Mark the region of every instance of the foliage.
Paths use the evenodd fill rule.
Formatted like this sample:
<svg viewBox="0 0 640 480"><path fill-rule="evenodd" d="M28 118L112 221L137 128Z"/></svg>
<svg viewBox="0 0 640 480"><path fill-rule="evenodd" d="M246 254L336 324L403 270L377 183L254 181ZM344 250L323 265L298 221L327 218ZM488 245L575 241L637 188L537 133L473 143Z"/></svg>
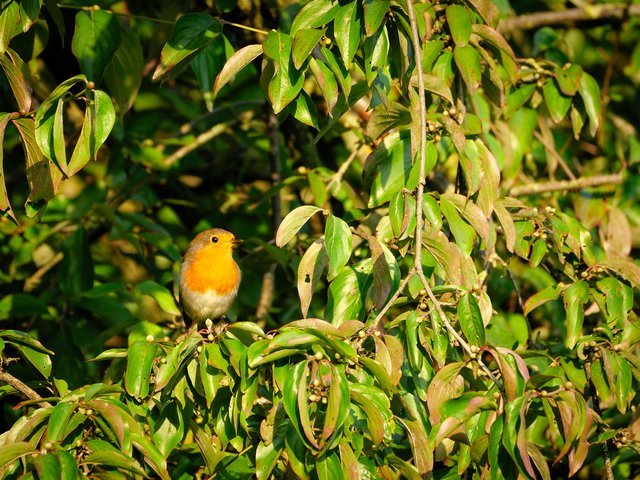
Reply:
<svg viewBox="0 0 640 480"><path fill-rule="evenodd" d="M176 1L147 6L125 1L85 8L82 2L1 1L0 6L0 88L0 208L1 212L0 394L3 398L0 470L3 478L271 478L482 478L565 478L577 474L628 477L640 462L636 388L640 379L638 299L640 268L631 260L639 223L638 184L637 84L640 78L640 31L633 4L617 17L598 4L589 7L586 24L541 26L530 33L520 14L529 13L529 2L416 2L311 0L307 3L211 2L183 11ZM227 323L184 327L173 289L181 255L195 231L221 225L245 240L242 291Z"/></svg>

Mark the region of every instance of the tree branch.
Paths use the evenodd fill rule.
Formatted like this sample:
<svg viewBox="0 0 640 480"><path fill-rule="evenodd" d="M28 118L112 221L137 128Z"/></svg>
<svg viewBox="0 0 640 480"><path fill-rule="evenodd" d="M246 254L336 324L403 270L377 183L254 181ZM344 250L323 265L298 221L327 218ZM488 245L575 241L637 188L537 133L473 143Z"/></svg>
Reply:
<svg viewBox="0 0 640 480"><path fill-rule="evenodd" d="M49 407L52 405L45 401L43 401L41 396L27 385L15 377L4 370L0 368L0 381L4 382L11 386L18 391L31 400L37 401L41 407Z"/></svg>
<svg viewBox="0 0 640 480"><path fill-rule="evenodd" d="M271 179L274 187L278 185L282 179L282 169L280 161L280 131L277 118L271 107L267 106L268 126L270 133L270 159ZM256 320L261 320L265 318L272 304L275 285L275 271L277 267L277 263L272 263L269 267L268 271L263 275L261 292L260 297L256 311ZM272 198L272 229L275 234L282 220L282 202L280 191L276 191Z"/></svg>
<svg viewBox="0 0 640 480"><path fill-rule="evenodd" d="M616 19L622 20L628 17L640 15L640 4L629 5L627 4L603 4L601 5L589 5L583 8L577 8L558 11L549 11L527 14L501 20L499 24L498 29L501 33L522 30L535 29L547 25L553 25L574 22Z"/></svg>
<svg viewBox="0 0 640 480"><path fill-rule="evenodd" d="M188 154L218 136L224 133L227 129L229 125L222 123L224 124L216 124L208 130L198 135L194 141L181 147L163 160L165 165L169 167L173 165L177 161L181 159Z"/></svg>
<svg viewBox="0 0 640 480"><path fill-rule="evenodd" d="M616 174L602 175L597 175L589 177L582 177L574 180L552 181L541 183L535 183L527 185L523 185L514 187L509 191L509 195L514 196L522 196L556 191L575 190L606 185L617 185L622 183L623 179L621 172Z"/></svg>

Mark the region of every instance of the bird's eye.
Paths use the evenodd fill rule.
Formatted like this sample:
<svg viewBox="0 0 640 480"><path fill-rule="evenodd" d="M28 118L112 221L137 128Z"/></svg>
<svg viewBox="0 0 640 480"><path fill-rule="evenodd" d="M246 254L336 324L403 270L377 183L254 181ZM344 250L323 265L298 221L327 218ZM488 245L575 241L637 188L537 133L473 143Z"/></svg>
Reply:
<svg viewBox="0 0 640 480"><path fill-rule="evenodd" d="M213 243L217 243L218 242L218 238L217 236L213 236L211 239L212 244Z"/></svg>

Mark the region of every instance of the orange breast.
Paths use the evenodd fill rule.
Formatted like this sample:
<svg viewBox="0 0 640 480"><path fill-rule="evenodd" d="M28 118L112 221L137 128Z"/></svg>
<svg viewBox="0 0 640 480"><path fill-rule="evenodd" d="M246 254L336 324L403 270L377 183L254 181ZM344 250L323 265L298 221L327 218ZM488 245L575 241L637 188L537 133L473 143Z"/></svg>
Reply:
<svg viewBox="0 0 640 480"><path fill-rule="evenodd" d="M239 279L239 269L231 254L231 249L213 248L203 248L191 257L190 262L185 272L185 281L186 285L190 290L202 293L211 290L221 295L225 295L230 293L237 287Z"/></svg>

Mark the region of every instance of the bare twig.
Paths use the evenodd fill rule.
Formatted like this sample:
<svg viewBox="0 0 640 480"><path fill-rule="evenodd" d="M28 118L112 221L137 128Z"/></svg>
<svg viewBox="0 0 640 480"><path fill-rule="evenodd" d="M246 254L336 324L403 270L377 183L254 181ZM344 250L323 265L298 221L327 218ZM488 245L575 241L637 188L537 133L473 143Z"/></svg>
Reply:
<svg viewBox="0 0 640 480"><path fill-rule="evenodd" d="M484 363L477 353L473 352L469 344L463 339L450 322L443 309L439 301L435 296L422 270L418 268L417 273L420 278L424 288L437 311L441 320L449 332L463 348L471 358L475 358L478 365L494 383L501 392L504 392L504 388L502 384L489 368Z"/></svg>
<svg viewBox="0 0 640 480"><path fill-rule="evenodd" d="M573 22L616 19L621 20L627 17L640 15L640 4L603 4L599 5L589 5L582 8L578 8L556 11L547 11L534 13L503 19L498 26L499 31L503 32L508 32L532 29L538 28L547 25L552 25Z"/></svg>
<svg viewBox="0 0 640 480"><path fill-rule="evenodd" d="M576 190L606 185L617 185L622 183L623 177L621 173L616 174L602 175L597 175L589 177L582 177L574 180L552 181L541 183L535 183L527 185L523 185L514 187L509 191L509 195L514 196L519 196L537 194L556 191Z"/></svg>
<svg viewBox="0 0 640 480"><path fill-rule="evenodd" d="M174 152L169 156L165 158L164 162L166 166L170 166L190 153L208 142L214 138L224 133L227 129L228 125L224 123L220 124L217 124L206 131L198 135L194 141L188 144L183 146Z"/></svg>
<svg viewBox="0 0 640 480"><path fill-rule="evenodd" d="M0 368L0 381L4 382L11 386L31 400L37 401L41 407L50 407L51 404L43 400L41 396L27 385L12 375Z"/></svg>
<svg viewBox="0 0 640 480"><path fill-rule="evenodd" d="M377 327L384 316L389 309L398 298L413 276L415 275L416 271L415 267L410 269L407 275L401 283L398 288L394 294L386 303L382 310L378 313L373 321L369 330L372 332L377 329Z"/></svg>
<svg viewBox="0 0 640 480"><path fill-rule="evenodd" d="M281 182L282 176L280 158L280 132L276 115L270 107L267 107L268 122L268 126L270 133L270 163L272 184L276 186ZM263 276L261 293L256 312L256 319L261 320L265 318L272 304L275 284L275 271L277 266L274 262ZM282 212L280 190L272 196L272 229L275 234L282 220Z"/></svg>
<svg viewBox="0 0 640 480"><path fill-rule="evenodd" d="M60 251L47 262L43 265L32 275L25 280L24 287L24 292L30 292L34 290L40 283L44 275L52 268L60 262L61 262L64 256Z"/></svg>
<svg viewBox="0 0 640 480"><path fill-rule="evenodd" d="M343 178L352 162L355 160L356 156L362 145L360 142L352 152L345 162L341 165L336 174L332 176L330 180L327 184L325 188L326 192L330 192L331 188L335 183L336 187L336 190L339 190Z"/></svg>
<svg viewBox="0 0 640 480"><path fill-rule="evenodd" d="M553 157L556 161L561 167L565 173L571 180L575 180L577 178L575 176L568 166L565 161L562 157L556 150L554 145L548 142L546 138L538 132L534 132L534 136L541 142L544 147L546 152Z"/></svg>
<svg viewBox="0 0 640 480"><path fill-rule="evenodd" d="M592 382L591 367L592 358L590 354L584 362L584 369L587 377L589 390L594 410L599 417L602 418L602 411L600 405L599 398ZM601 443L601 450L604 458L604 462L607 480L614 480L614 475L612 469L609 447L610 440L605 438L605 441ZM596 428L598 433L602 433L602 428L599 422L596 422Z"/></svg>

